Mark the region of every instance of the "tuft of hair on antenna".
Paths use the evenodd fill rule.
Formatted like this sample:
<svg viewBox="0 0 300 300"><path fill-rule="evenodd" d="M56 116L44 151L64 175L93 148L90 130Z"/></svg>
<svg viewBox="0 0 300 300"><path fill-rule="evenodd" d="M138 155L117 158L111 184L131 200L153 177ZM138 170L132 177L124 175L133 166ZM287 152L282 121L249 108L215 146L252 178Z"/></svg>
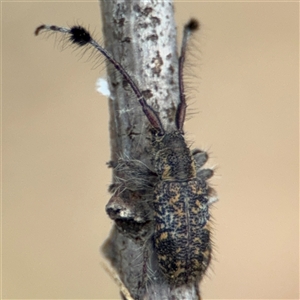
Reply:
<svg viewBox="0 0 300 300"><path fill-rule="evenodd" d="M83 46L91 42L92 40L90 33L84 28L81 26L73 26L70 30L69 35L70 33L70 37L69 38L71 42L80 45L78 46Z"/></svg>
<svg viewBox="0 0 300 300"><path fill-rule="evenodd" d="M191 18L189 22L185 25L185 29L192 32L195 31L199 30L200 28L200 24L198 20L194 18Z"/></svg>
<svg viewBox="0 0 300 300"><path fill-rule="evenodd" d="M35 33L36 36L40 34L41 31L54 31L63 33L69 35L69 39L73 44L77 44L79 46L83 46L87 44L89 44L93 41L91 36L89 32L86 29L79 25L74 26L70 28L58 27L60 26L52 25L40 25L40 26L36 28Z"/></svg>

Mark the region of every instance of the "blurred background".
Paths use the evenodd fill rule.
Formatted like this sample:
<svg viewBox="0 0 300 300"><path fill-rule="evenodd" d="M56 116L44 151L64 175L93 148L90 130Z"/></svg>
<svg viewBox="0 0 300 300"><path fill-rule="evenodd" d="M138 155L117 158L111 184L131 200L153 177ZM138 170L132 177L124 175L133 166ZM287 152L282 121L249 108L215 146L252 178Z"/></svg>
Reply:
<svg viewBox="0 0 300 300"><path fill-rule="evenodd" d="M105 76L104 65L95 70L68 49L62 52L57 49L54 38L45 39L34 37L34 29L42 23L69 26L77 22L88 26L101 39L102 31L98 2L20 2L2 2L2 116L3 152L2 167L3 173L2 226L2 299L119 299L118 287L101 266L102 257L98 249L108 236L113 223L105 213L105 206L110 197L107 189L111 179L111 171L104 164L110 159L107 99L96 92L95 83L99 75ZM175 12L180 40L183 25L191 16L200 19L202 26L191 54L200 59L195 61L197 73L192 79L199 92L190 92L190 112L198 112L185 124L188 140L193 141L193 146L208 150L211 158L208 164L217 166L216 175L211 181L218 193L220 201L213 207L215 252L211 268L201 285L203 299L299 299L299 176L298 172L299 140L298 122L299 104L299 2L175 2Z"/></svg>

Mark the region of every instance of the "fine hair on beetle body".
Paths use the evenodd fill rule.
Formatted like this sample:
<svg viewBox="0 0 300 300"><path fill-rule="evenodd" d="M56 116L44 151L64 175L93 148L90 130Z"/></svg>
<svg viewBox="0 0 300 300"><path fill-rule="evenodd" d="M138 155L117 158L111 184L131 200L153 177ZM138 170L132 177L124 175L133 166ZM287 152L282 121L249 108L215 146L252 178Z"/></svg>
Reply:
<svg viewBox="0 0 300 300"><path fill-rule="evenodd" d="M113 168L116 175L115 180L109 190L114 194L106 207L107 212L124 234L134 239L137 231L142 237L140 241L146 251L154 250L157 262L158 270L154 269L148 262L144 262L142 267L147 278L158 272L166 283L176 287L193 283L197 283L201 280L207 269L211 259L212 244L210 235L211 231L209 208L215 198L214 190L208 185L207 180L213 176L213 170L202 168L208 159L208 155L205 151L197 149L191 151L184 138L184 125L187 107L183 79L183 73L188 41L193 32L199 28L198 20L192 19L185 25L178 65L179 103L176 110L175 123L175 130L166 130L163 125L158 113L148 104L143 94L134 80L120 63L115 60L108 51L103 48L94 40L89 32L81 26L74 26L70 28L59 27L54 25L40 25L35 32L37 36L41 31L52 32L59 32L68 36L70 42L80 47L91 47L102 54L120 74L131 88L152 128L151 133L152 166L148 166L141 161L121 158L116 162L110 162L109 166ZM126 199L135 199L138 215L133 214L126 209ZM123 222L117 215L122 208L130 221L126 224L126 231ZM138 191L142 191L148 200L144 203ZM149 239L152 244L147 247Z"/></svg>

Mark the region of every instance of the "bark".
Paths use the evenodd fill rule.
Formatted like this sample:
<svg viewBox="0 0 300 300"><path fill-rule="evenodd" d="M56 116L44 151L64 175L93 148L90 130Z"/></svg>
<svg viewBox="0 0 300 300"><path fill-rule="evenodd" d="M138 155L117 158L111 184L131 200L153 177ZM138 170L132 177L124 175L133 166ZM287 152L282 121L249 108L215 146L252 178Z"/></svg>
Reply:
<svg viewBox="0 0 300 300"><path fill-rule="evenodd" d="M115 59L122 64L140 89L150 105L157 111L165 129L170 131L175 129L175 113L179 101L178 72L178 62L176 32L174 17L174 10L172 2L153 0L110 0L104 1L100 0L105 46ZM153 246L152 235L153 227L151 205L152 197L150 189L140 190L135 191L115 192L106 207L108 214L115 222L110 236L102 247L103 252L134 299L199 299L199 292L196 284L175 288L168 285L159 271ZM109 99L110 117L111 160L110 166L115 167L120 157L127 158L143 162L151 169L151 149L149 141L149 131L151 127L129 85L114 69L111 64L107 63L108 78L111 94ZM110 189L114 190L122 178L122 170L113 169L113 181L115 185ZM147 179L151 185L151 171ZM145 176L146 170L141 170L141 175Z"/></svg>

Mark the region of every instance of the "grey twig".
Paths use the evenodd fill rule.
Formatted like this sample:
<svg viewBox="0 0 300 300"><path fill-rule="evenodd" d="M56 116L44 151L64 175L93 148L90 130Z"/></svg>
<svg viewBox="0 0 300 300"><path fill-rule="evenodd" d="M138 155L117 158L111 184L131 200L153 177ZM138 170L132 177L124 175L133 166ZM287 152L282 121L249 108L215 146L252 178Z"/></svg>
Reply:
<svg viewBox="0 0 300 300"><path fill-rule="evenodd" d="M115 223L110 236L105 243L102 249L105 255L134 299L199 299L199 292L196 284L174 288L168 285L159 273L151 238L153 232L152 215L149 203L154 195L149 194L148 186L153 184L152 172L144 165L151 166L151 156L149 144L149 122L145 116L139 103L126 82L108 63L108 80L111 92L109 100L110 117L111 163L114 173L111 189L113 195L106 207L108 213ZM104 1L100 0L105 46L115 59L122 64L140 89L148 104L152 106L159 115L165 129L175 130L175 114L179 99L177 46L173 4L169 1L149 0L110 0ZM139 186L145 188L138 191L120 191L123 172L126 168L127 175L133 168L128 163L120 167L117 163L120 158L129 158L139 174L131 174L131 178L137 180ZM147 173L147 182L142 181ZM130 179L126 180L128 186Z"/></svg>

